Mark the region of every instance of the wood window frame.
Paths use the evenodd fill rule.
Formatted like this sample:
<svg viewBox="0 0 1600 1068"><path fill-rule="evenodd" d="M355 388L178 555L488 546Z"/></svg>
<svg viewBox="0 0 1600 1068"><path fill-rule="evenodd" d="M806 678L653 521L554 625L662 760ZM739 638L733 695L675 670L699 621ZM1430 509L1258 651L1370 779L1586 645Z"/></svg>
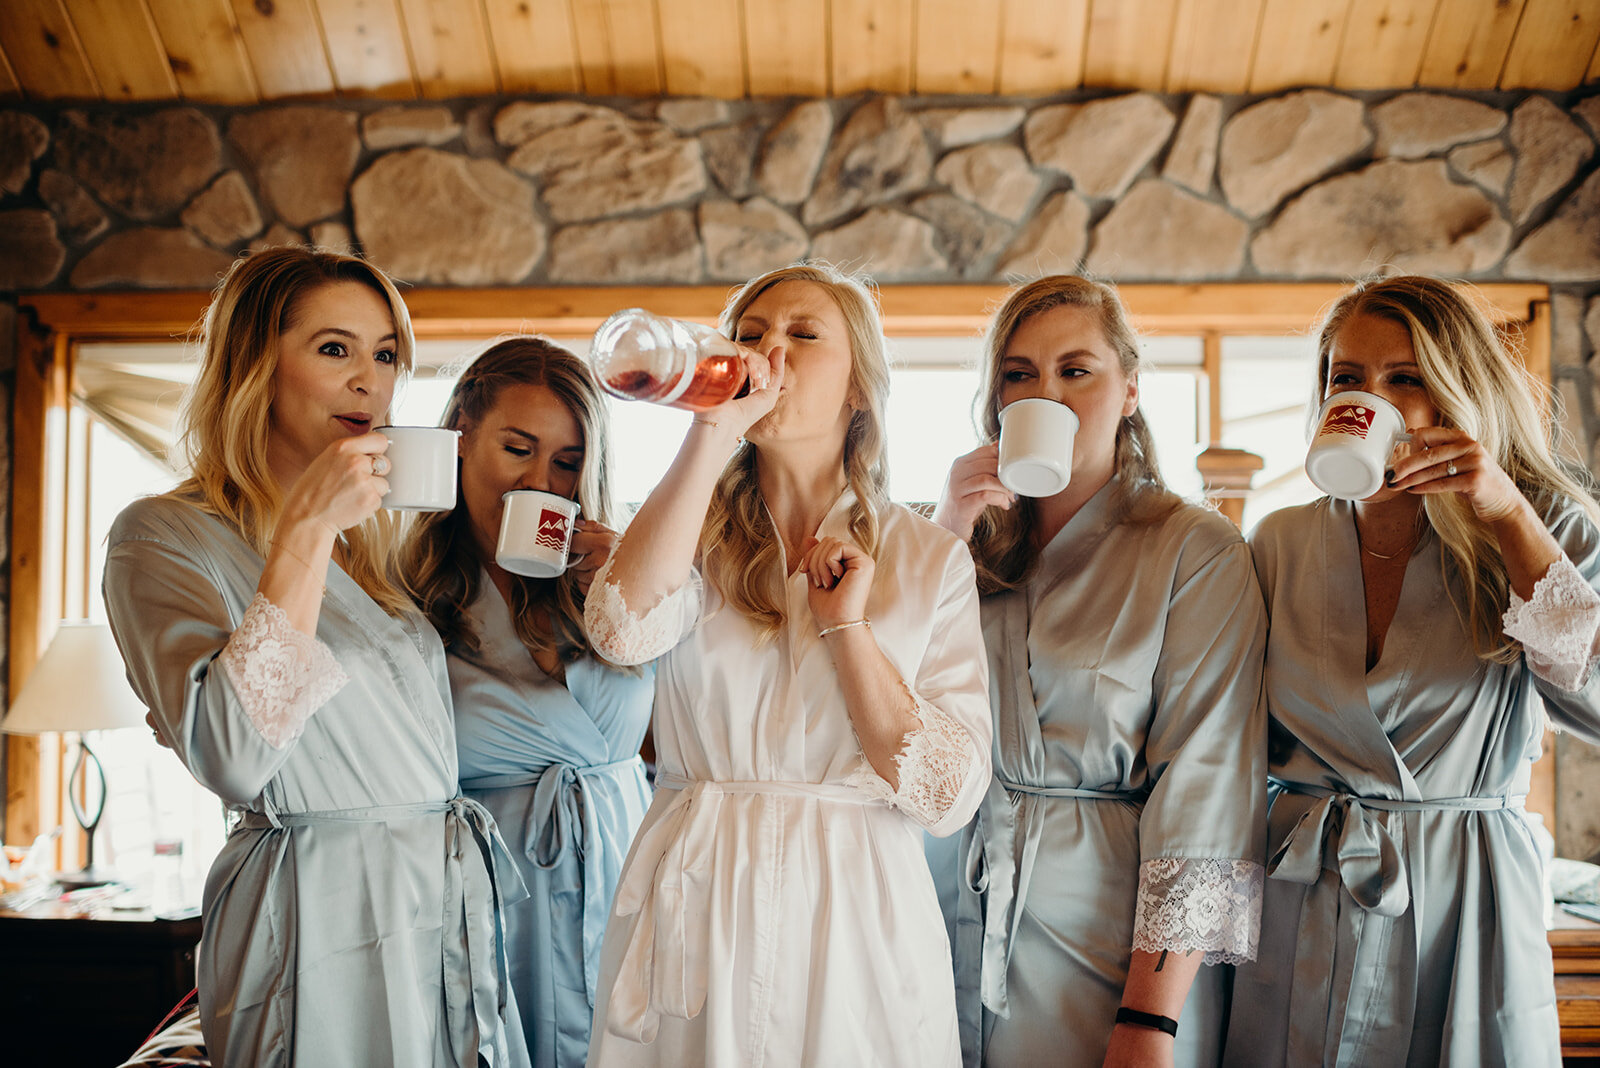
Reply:
<svg viewBox="0 0 1600 1068"><path fill-rule="evenodd" d="M59 584L46 581L51 414L66 407L77 347L88 342L168 342L189 336L212 295L203 291L26 294L19 298L14 397L8 691L17 694L60 619ZM615 309L637 305L680 318L714 320L731 291L723 286L654 287L411 289L404 294L418 338L477 338L518 331L571 335L587 333ZM1118 288L1138 330L1144 333L1198 335L1203 339L1207 370L1214 375L1220 362L1220 339L1226 335L1265 335L1306 331L1347 286L1328 283L1126 284ZM58 736L5 736L6 778L5 841L27 843L44 827L63 825L65 857L81 855L76 826L63 802L64 752ZM1009 287L982 285L889 285L880 290L885 331L892 336L977 336ZM1519 339L1526 366L1546 382L1550 381L1550 301L1548 285L1487 282L1478 286L1496 322ZM1554 770L1549 756L1537 766L1528 806L1554 820ZM1212 405L1220 404L1220 390L1211 390Z"/></svg>

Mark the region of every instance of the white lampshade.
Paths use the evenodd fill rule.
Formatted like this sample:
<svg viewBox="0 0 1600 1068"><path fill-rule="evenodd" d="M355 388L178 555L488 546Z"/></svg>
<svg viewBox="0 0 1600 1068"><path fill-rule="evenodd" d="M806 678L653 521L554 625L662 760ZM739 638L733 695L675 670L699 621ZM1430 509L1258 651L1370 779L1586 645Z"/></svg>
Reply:
<svg viewBox="0 0 1600 1068"><path fill-rule="evenodd" d="M11 704L0 731L25 734L49 732L107 730L143 726L146 709L127 681L125 665L108 625L83 622L64 622Z"/></svg>

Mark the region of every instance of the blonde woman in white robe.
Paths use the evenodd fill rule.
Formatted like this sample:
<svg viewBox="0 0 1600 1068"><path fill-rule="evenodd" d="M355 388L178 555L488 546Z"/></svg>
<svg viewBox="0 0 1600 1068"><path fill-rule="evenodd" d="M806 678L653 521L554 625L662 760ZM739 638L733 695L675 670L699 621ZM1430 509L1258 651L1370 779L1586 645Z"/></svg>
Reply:
<svg viewBox="0 0 1600 1068"><path fill-rule="evenodd" d="M694 419L673 465L643 506L591 591L585 615L596 650L617 663L658 657L655 731L659 787L624 870L605 940L590 1065L955 1065L959 1054L949 947L922 847L922 830L951 835L970 819L989 783L990 720L974 570L959 540L887 499L883 430L888 373L874 300L866 288L825 266L801 265L769 273L743 286L724 313L724 325L744 347L752 391Z"/></svg>

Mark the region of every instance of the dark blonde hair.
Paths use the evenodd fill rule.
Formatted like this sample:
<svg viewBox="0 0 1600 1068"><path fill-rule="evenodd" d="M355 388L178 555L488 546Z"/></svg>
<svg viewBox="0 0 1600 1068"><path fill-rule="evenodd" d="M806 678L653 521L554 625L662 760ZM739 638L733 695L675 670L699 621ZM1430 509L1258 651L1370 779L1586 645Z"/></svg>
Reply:
<svg viewBox="0 0 1600 1068"><path fill-rule="evenodd" d="M1318 404L1327 393L1332 346L1339 331L1355 316L1366 315L1388 320L1407 329L1426 391L1444 427L1458 428L1480 444L1545 518L1566 499L1578 505L1600 527L1600 509L1592 495L1592 480L1565 468L1551 448L1560 424L1551 416L1559 402L1547 385L1531 374L1489 319L1480 296L1469 285L1420 276L1399 276L1357 284L1329 309L1318 332ZM1461 581L1446 584L1481 659L1506 663L1520 656L1520 645L1504 636L1501 621L1509 602L1509 580L1496 538L1463 495L1451 493L1423 496L1423 515L1440 537L1446 577L1453 571Z"/></svg>
<svg viewBox="0 0 1600 1068"><path fill-rule="evenodd" d="M180 444L191 475L172 495L199 499L203 507L236 530L259 554L266 555L282 504L282 492L270 469L268 456L269 428L282 335L295 322L306 296L326 286L353 281L369 288L385 302L394 321L398 376L409 375L415 353L409 314L395 286L382 271L357 257L294 246L270 248L235 261L220 283L198 329L201 368L184 401ZM391 579L387 565L397 532L392 514L382 511L345 532L345 571L391 616L409 608L409 601Z"/></svg>
<svg viewBox="0 0 1600 1068"><path fill-rule="evenodd" d="M1124 374L1134 378L1142 367L1137 338L1114 286L1078 276L1050 275L1014 288L990 320L983 341L983 384L976 402L979 436L985 444L999 439L1005 351L1016 331L1031 318L1062 306L1092 311ZM1019 588L1029 577L1039 552L1033 538L1038 516L1030 498L1019 498L1011 509L986 508L976 522L970 545L982 594ZM1115 435L1114 469L1119 478L1113 505L1124 521L1151 523L1170 513L1181 501L1167 490L1157 464L1154 441L1141 407L1120 421Z"/></svg>
<svg viewBox="0 0 1600 1068"><path fill-rule="evenodd" d="M598 384L586 363L566 349L540 337L520 336L499 340L475 359L457 379L441 419L441 425L470 435L479 429L508 387L523 385L548 388L572 414L581 431L584 449L576 496L584 517L614 527L606 410ZM422 515L409 534L401 556L406 586L447 645L477 651L480 642L467 611L478 595L483 563L472 534L471 519L459 491L456 508ZM583 625L584 597L571 570L553 579L535 579L513 575L510 614L519 640L533 653L553 651L570 662L593 652ZM549 634L535 626L536 611L542 608L550 623Z"/></svg>
<svg viewBox="0 0 1600 1068"><path fill-rule="evenodd" d="M855 497L848 526L854 542L870 556L877 552L881 515L888 504L886 410L889 386L889 366L876 297L870 282L847 274L824 262L807 262L771 271L745 284L731 298L722 315L722 328L732 338L742 315L764 292L784 282L810 282L825 290L839 308L845 321L852 357L848 396L855 407L847 427L844 449L845 474ZM768 518L757 477L758 449L744 441L731 457L714 490L699 542L702 573L727 603L756 621L762 641L773 640L783 625L785 613L778 581L780 541Z"/></svg>

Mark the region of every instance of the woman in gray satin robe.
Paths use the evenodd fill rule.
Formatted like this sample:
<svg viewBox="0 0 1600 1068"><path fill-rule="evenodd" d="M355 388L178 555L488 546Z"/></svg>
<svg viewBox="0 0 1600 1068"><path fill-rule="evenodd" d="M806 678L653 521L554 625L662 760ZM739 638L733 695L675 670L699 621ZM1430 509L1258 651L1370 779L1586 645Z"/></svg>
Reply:
<svg viewBox="0 0 1600 1068"><path fill-rule="evenodd" d="M360 259L281 247L236 262L206 314L201 365L186 409L192 476L170 494L134 502L119 516L110 535L104 585L109 616L136 691L149 706L160 733L198 780L227 801L235 824L206 881L198 972L202 1024L210 1057L218 1065L462 1066L527 1064L499 942L499 872L510 864L484 808L460 796L443 647L433 629L387 577L390 522L378 512L389 463L379 425L413 353L409 319L392 282Z"/></svg>
<svg viewBox="0 0 1600 1068"><path fill-rule="evenodd" d="M969 541L978 569L994 719L995 784L963 841L960 861L929 851L940 881L958 879L956 967L965 1059L994 1065L1213 1064L1219 1055L1227 970L1200 965L1249 959L1255 950L1264 854L1265 716L1260 693L1266 619L1247 550L1237 530L1220 514L1179 500L1162 485L1138 399L1138 346L1114 289L1082 278L1054 276L1015 290L991 322L985 341L986 388L979 402L987 444L955 462L935 518ZM998 479L999 411L1030 396L1052 399L1071 407L1079 420L1068 487L1050 498L1016 498Z"/></svg>
<svg viewBox="0 0 1600 1068"><path fill-rule="evenodd" d="M1271 619L1265 681L1272 724L1270 863L1259 959L1237 973L1226 1062L1238 1066L1559 1065L1560 1052L1551 958L1543 926L1540 858L1521 811L1546 721L1592 740L1600 737L1600 687L1592 667L1600 615L1600 513L1586 489L1553 460L1540 393L1470 298L1443 281L1403 276L1358 287L1335 305L1319 333L1319 399L1346 388L1379 394L1399 408L1415 439L1383 489L1363 501L1322 500L1267 516L1250 538Z"/></svg>
<svg viewBox="0 0 1600 1068"><path fill-rule="evenodd" d="M501 340L478 357L456 382L442 424L462 432L459 502L455 511L425 516L411 535L404 557L406 581L447 645L462 789L491 811L509 843L530 896L505 910L506 949L526 1043L537 1068L578 1068L587 1056L601 943L623 861L652 796L639 752L651 715L654 667L619 668L595 657L583 625L583 602L591 579L614 547L605 406L589 368L572 353L538 337ZM583 510L571 546L573 565L557 579L533 579L510 573L495 562L504 493L530 488L578 500Z"/></svg>

